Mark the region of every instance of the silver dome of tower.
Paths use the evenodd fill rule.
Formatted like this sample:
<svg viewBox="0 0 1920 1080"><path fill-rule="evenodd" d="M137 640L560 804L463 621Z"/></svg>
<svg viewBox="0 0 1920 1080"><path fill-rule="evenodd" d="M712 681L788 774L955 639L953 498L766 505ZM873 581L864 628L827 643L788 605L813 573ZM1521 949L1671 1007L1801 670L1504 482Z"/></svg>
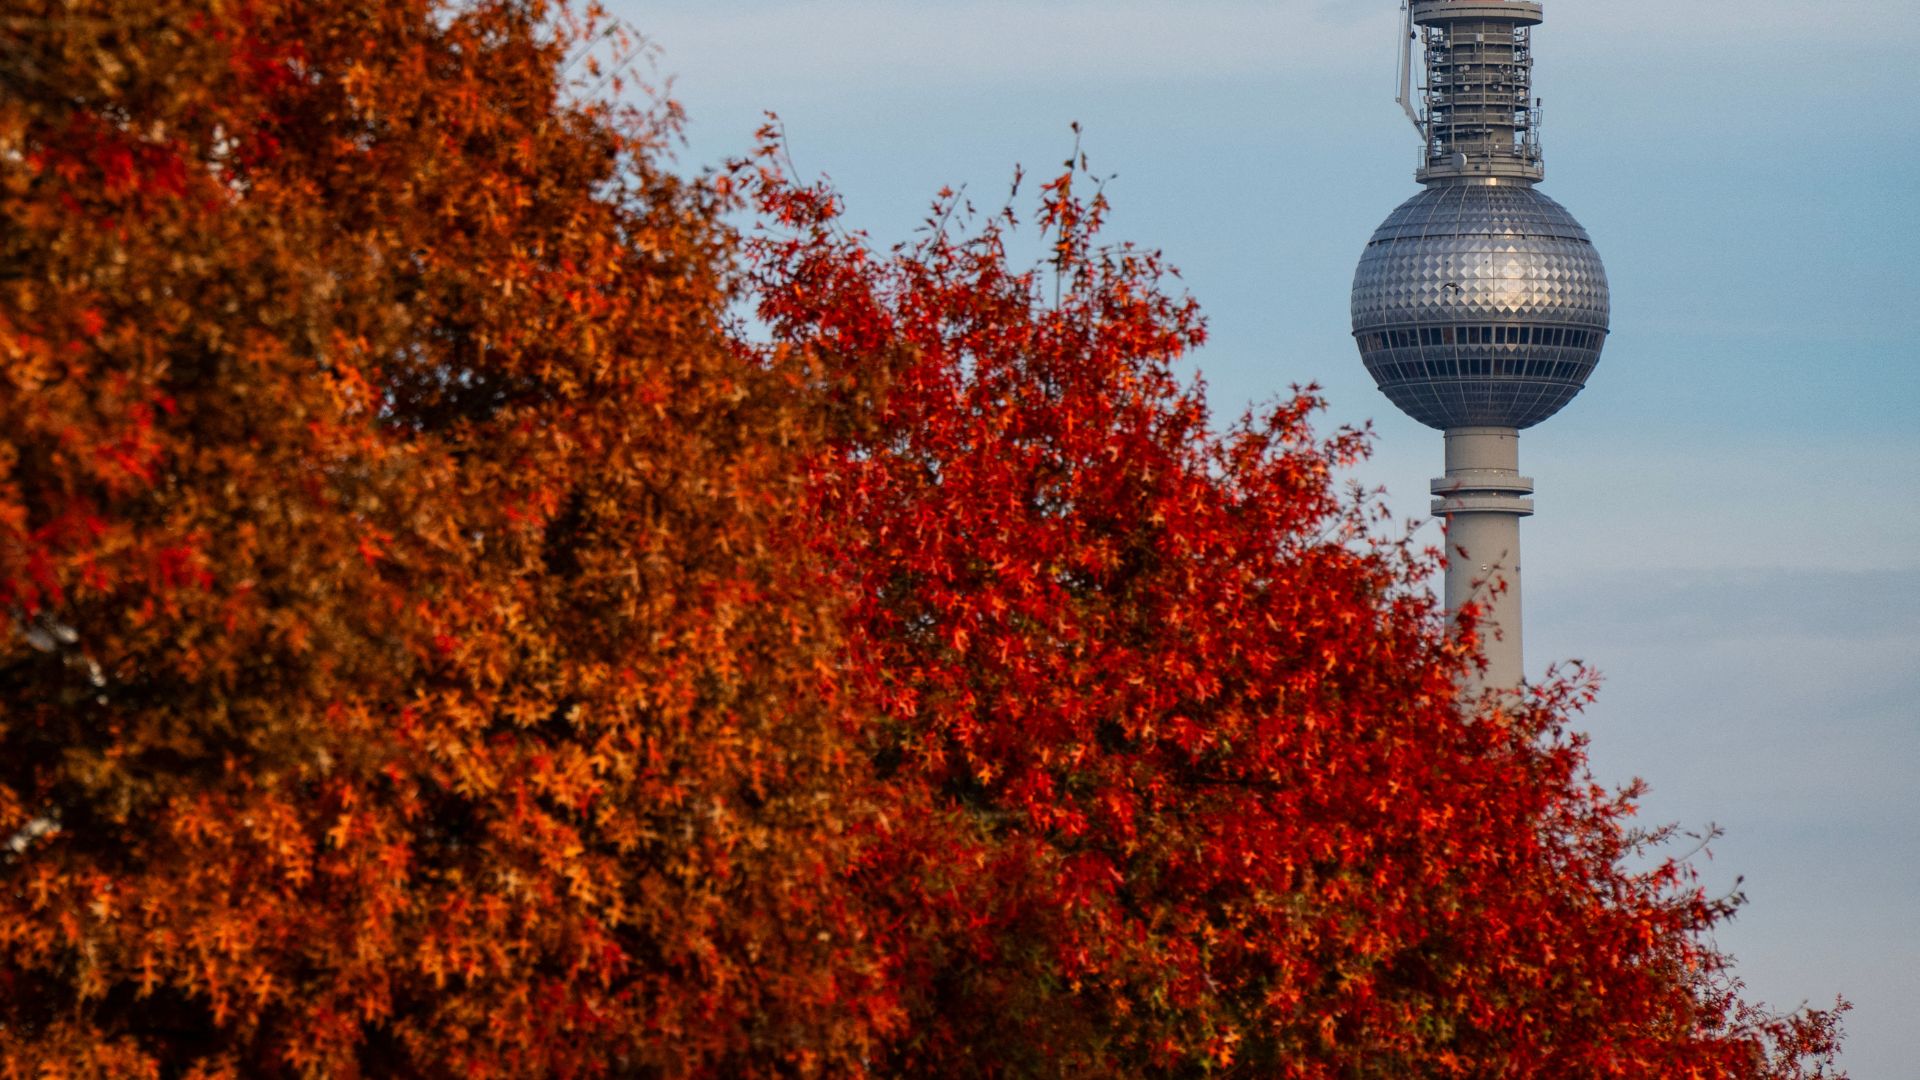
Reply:
<svg viewBox="0 0 1920 1080"><path fill-rule="evenodd" d="M1527 428L1554 414L1579 392L1600 356L1609 325L1609 293L1604 267L1587 233L1565 209L1522 179L1462 179L1440 180L1398 207L1371 237L1357 269L1352 296L1352 327L1367 369L1394 404L1420 422L1441 429L1480 426Z"/></svg>

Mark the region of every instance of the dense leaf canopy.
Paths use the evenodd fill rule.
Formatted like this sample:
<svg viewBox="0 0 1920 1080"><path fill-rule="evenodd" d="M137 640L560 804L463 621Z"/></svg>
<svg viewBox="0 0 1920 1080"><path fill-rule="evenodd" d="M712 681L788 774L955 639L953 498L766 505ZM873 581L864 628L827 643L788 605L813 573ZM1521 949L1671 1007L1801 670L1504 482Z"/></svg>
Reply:
<svg viewBox="0 0 1920 1080"><path fill-rule="evenodd" d="M1205 335L1158 256L1101 239L1105 203L1078 162L1040 189L1033 225L1053 254L1031 269L1013 260L1014 210L984 220L944 195L920 241L881 251L844 227L834 193L790 179L777 146L697 182L668 167L678 115L605 103L598 19L533 1L19 0L0 22L0 1076L1690 1077L1771 1080L1829 1075L1836 1017L1753 1010L1705 933L1731 913L1632 830L1633 795L1594 788L1570 723L1590 688L1576 676L1513 697L1463 698L1473 620L1449 628L1425 588L1435 557L1398 540L1338 476L1367 446L1364 432L1315 433L1310 389L1220 431L1175 366Z"/></svg>

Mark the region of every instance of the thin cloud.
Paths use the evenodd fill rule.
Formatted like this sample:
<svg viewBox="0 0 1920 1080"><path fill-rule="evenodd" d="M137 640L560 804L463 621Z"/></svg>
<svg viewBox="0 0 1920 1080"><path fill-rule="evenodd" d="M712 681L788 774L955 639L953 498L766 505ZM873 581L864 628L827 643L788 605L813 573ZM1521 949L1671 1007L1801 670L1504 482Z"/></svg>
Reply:
<svg viewBox="0 0 1920 1080"><path fill-rule="evenodd" d="M960 83L1219 77L1348 69L1358 65L1391 70L1397 13L1390 6L1304 2L1169 3L1164 0L1041 3L980 0L933 4L848 0L818 2L758 3L727 10L707 4L620 4L616 9L662 46L667 70L732 70L756 81L802 75L822 85L911 78Z"/></svg>
<svg viewBox="0 0 1920 1080"><path fill-rule="evenodd" d="M910 79L964 85L1001 82L1044 83L1256 76L1281 80L1336 72L1392 71L1399 10L1388 0L1051 0L958 0L939 4L901 0L771 0L723 5L706 0L622 1L612 6L662 46L668 71L734 72L744 82L804 77L819 87ZM1845 55L1911 47L1920 41L1920 28L1891 0L1823 5L1814 19L1800 0L1699 0L1681 10L1659 0L1608 0L1604 3L1550 2L1547 46L1672 59L1715 68L1748 62L1750 50L1790 46L1813 64L1830 63Z"/></svg>
<svg viewBox="0 0 1920 1080"><path fill-rule="evenodd" d="M1709 62L1717 56L1725 56L1730 47L1767 43L1805 45L1809 62L1819 63L1821 52L1837 46L1895 47L1914 43L1918 35L1906 0L1860 0L1809 7L1803 0L1698 0L1680 7L1664 0L1609 0L1583 3L1547 1L1548 26L1578 29L1584 40L1590 36L1608 44L1627 43L1637 49L1662 52L1687 51Z"/></svg>

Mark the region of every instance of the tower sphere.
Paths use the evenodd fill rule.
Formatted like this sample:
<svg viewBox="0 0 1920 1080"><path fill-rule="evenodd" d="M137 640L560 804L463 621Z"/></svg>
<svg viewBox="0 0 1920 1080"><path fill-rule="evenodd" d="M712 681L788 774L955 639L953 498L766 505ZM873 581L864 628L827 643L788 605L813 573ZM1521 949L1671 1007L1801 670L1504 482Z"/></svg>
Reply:
<svg viewBox="0 0 1920 1080"><path fill-rule="evenodd" d="M1366 367L1392 403L1417 420L1433 428L1492 427L1524 429L1555 414L1579 392L1598 360L1609 327L1609 293L1604 267L1587 233L1566 209L1521 178L1462 177L1428 180L1430 186L1398 207L1372 235L1355 274L1351 308L1353 330Z"/></svg>

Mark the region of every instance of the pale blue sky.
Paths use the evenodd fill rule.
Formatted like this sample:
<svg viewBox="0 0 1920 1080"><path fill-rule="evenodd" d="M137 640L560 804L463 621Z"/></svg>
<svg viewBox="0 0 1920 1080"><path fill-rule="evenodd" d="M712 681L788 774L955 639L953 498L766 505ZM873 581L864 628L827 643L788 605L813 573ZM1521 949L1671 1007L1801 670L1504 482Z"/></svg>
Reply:
<svg viewBox="0 0 1920 1080"><path fill-rule="evenodd" d="M1920 1080L1920 633L1920 113L1914 75L1920 30L1909 0L1815 4L1784 0L1551 0L1537 42L1550 193L1584 221L1609 265L1615 332L1588 391L1523 441L1523 468L1539 482L1539 515L1525 525L1529 667L1580 656L1607 674L1607 692L1586 719L1602 779L1649 778L1648 818L1728 828L1706 873L1717 884L1744 873L1752 904L1721 936L1758 996L1785 1006L1845 993L1857 1002L1847 1063L1856 1080ZM1369 232L1415 188L1413 134L1391 100L1397 15L1393 0L1026 0L615 0L615 10L655 40L691 118L689 169L747 150L762 109L781 113L800 169L829 175L848 198L851 218L883 244L908 237L939 187L964 184L982 207L998 206L1015 163L1043 175L1066 155L1076 119L1096 171L1113 173L1114 235L1165 249L1209 314L1214 341L1196 358L1222 416L1302 381L1324 385L1335 421L1376 421L1380 454L1364 472L1402 517L1424 516L1426 481L1440 470L1440 436L1400 416L1370 385L1348 335L1347 290Z"/></svg>

